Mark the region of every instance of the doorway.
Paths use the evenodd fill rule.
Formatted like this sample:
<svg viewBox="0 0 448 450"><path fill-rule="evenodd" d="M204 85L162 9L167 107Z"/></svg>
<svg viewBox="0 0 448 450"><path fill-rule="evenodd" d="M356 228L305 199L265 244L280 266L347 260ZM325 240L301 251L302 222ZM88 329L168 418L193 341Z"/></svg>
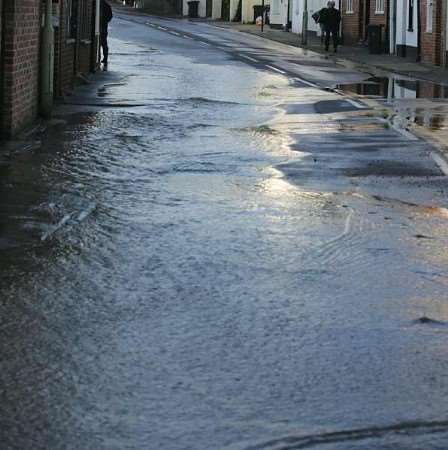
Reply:
<svg viewBox="0 0 448 450"><path fill-rule="evenodd" d="M206 17L212 17L213 0L206 0Z"/></svg>
<svg viewBox="0 0 448 450"><path fill-rule="evenodd" d="M4 90L3 73L4 73L3 66L3 44L4 28L3 5L3 0L0 0L0 139L3 132L3 101L4 95L3 88Z"/></svg>
<svg viewBox="0 0 448 450"><path fill-rule="evenodd" d="M360 27L360 40L364 42L368 41L367 40L368 26L370 22L370 0L364 0L360 2L361 9L359 17L361 22Z"/></svg>

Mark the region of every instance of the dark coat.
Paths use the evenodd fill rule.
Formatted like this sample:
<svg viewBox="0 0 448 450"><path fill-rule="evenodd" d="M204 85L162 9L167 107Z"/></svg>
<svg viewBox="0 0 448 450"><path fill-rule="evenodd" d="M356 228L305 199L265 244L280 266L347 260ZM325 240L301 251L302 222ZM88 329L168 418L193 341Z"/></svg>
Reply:
<svg viewBox="0 0 448 450"><path fill-rule="evenodd" d="M338 30L341 20L341 15L340 11L335 8L322 8L319 12L319 23L323 24L324 29L333 30Z"/></svg>
<svg viewBox="0 0 448 450"><path fill-rule="evenodd" d="M100 33L103 34L107 34L108 32L108 25L109 23L112 19L113 15L111 6L105 0L101 0L100 5Z"/></svg>

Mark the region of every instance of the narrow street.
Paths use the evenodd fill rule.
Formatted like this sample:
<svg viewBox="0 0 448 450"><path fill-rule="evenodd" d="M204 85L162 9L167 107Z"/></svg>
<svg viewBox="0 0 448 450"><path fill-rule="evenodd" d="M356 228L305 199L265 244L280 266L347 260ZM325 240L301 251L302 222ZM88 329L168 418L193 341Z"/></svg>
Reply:
<svg viewBox="0 0 448 450"><path fill-rule="evenodd" d="M372 107L372 101L331 90L337 85L361 82L369 76L296 48L203 23L151 17L117 10L110 28L110 67L60 103L48 130L16 155L9 168L2 169L0 214L1 220L0 383L3 387L0 411L1 449L180 450L274 450L311 449L447 450L448 442L448 181L431 145L406 131L394 129Z"/></svg>

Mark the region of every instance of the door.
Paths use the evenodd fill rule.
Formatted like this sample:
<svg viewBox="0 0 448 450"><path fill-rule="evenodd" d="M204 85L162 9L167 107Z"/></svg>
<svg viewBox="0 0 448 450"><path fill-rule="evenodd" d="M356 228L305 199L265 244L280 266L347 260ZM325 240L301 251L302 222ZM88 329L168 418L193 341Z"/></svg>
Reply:
<svg viewBox="0 0 448 450"><path fill-rule="evenodd" d="M212 17L212 14L213 0L206 0L206 17Z"/></svg>
<svg viewBox="0 0 448 450"><path fill-rule="evenodd" d="M370 22L370 0L365 0L361 3L363 3L363 14L362 35L362 39L363 41L367 41L368 35L367 37L368 30L368 26Z"/></svg>
<svg viewBox="0 0 448 450"><path fill-rule="evenodd" d="M3 119L2 115L3 109L3 52L3 25L4 21L3 14L3 0L0 0L0 138L3 133Z"/></svg>

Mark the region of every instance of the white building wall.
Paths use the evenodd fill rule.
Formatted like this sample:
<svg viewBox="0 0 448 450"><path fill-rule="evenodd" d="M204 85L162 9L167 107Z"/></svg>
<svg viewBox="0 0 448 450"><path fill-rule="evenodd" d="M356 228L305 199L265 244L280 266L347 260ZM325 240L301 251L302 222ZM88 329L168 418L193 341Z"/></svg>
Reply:
<svg viewBox="0 0 448 450"><path fill-rule="evenodd" d="M292 25L292 32L295 33L300 34L302 33L303 19L303 8L304 4L303 0L293 0L293 4Z"/></svg>
<svg viewBox="0 0 448 450"><path fill-rule="evenodd" d="M292 13L292 31L295 33L302 34L303 18L304 4L304 0L293 0ZM308 0L308 31L314 32L320 35L320 26L316 23L312 17L313 14L321 9L326 6L327 0Z"/></svg>
<svg viewBox="0 0 448 450"><path fill-rule="evenodd" d="M415 4L414 8L413 31L411 32L408 31L408 0L397 0L396 31L396 45L402 45L412 47L418 47L418 24L417 5Z"/></svg>
<svg viewBox="0 0 448 450"><path fill-rule="evenodd" d="M229 12L230 17L230 21L233 21L236 15L238 9L239 1L240 0L230 0L230 14Z"/></svg>
<svg viewBox="0 0 448 450"><path fill-rule="evenodd" d="M216 20L221 18L222 8L222 0L213 0L212 7L212 19Z"/></svg>
<svg viewBox="0 0 448 450"><path fill-rule="evenodd" d="M270 19L270 23L278 27L284 27L287 25L288 13L288 4L292 11L292 6L293 0L272 0L271 2Z"/></svg>
<svg viewBox="0 0 448 450"><path fill-rule="evenodd" d="M281 13L282 10L281 3L282 0L272 0L271 2L270 15L270 24L278 26L282 24L282 20Z"/></svg>
<svg viewBox="0 0 448 450"><path fill-rule="evenodd" d="M281 25L284 27L286 27L287 23L288 11L289 1L287 0L281 0L281 5L280 3L281 9L281 18L280 16L281 21Z"/></svg>
<svg viewBox="0 0 448 450"><path fill-rule="evenodd" d="M253 6L262 4L262 0L242 0L242 23L253 23L254 17L254 11ZM270 3L269 1L265 1L265 6L269 5Z"/></svg>
<svg viewBox="0 0 448 450"><path fill-rule="evenodd" d="M198 13L199 17L206 17L206 0L200 0L199 2L198 9ZM183 0L183 14L184 16L188 16L188 2L187 0Z"/></svg>

